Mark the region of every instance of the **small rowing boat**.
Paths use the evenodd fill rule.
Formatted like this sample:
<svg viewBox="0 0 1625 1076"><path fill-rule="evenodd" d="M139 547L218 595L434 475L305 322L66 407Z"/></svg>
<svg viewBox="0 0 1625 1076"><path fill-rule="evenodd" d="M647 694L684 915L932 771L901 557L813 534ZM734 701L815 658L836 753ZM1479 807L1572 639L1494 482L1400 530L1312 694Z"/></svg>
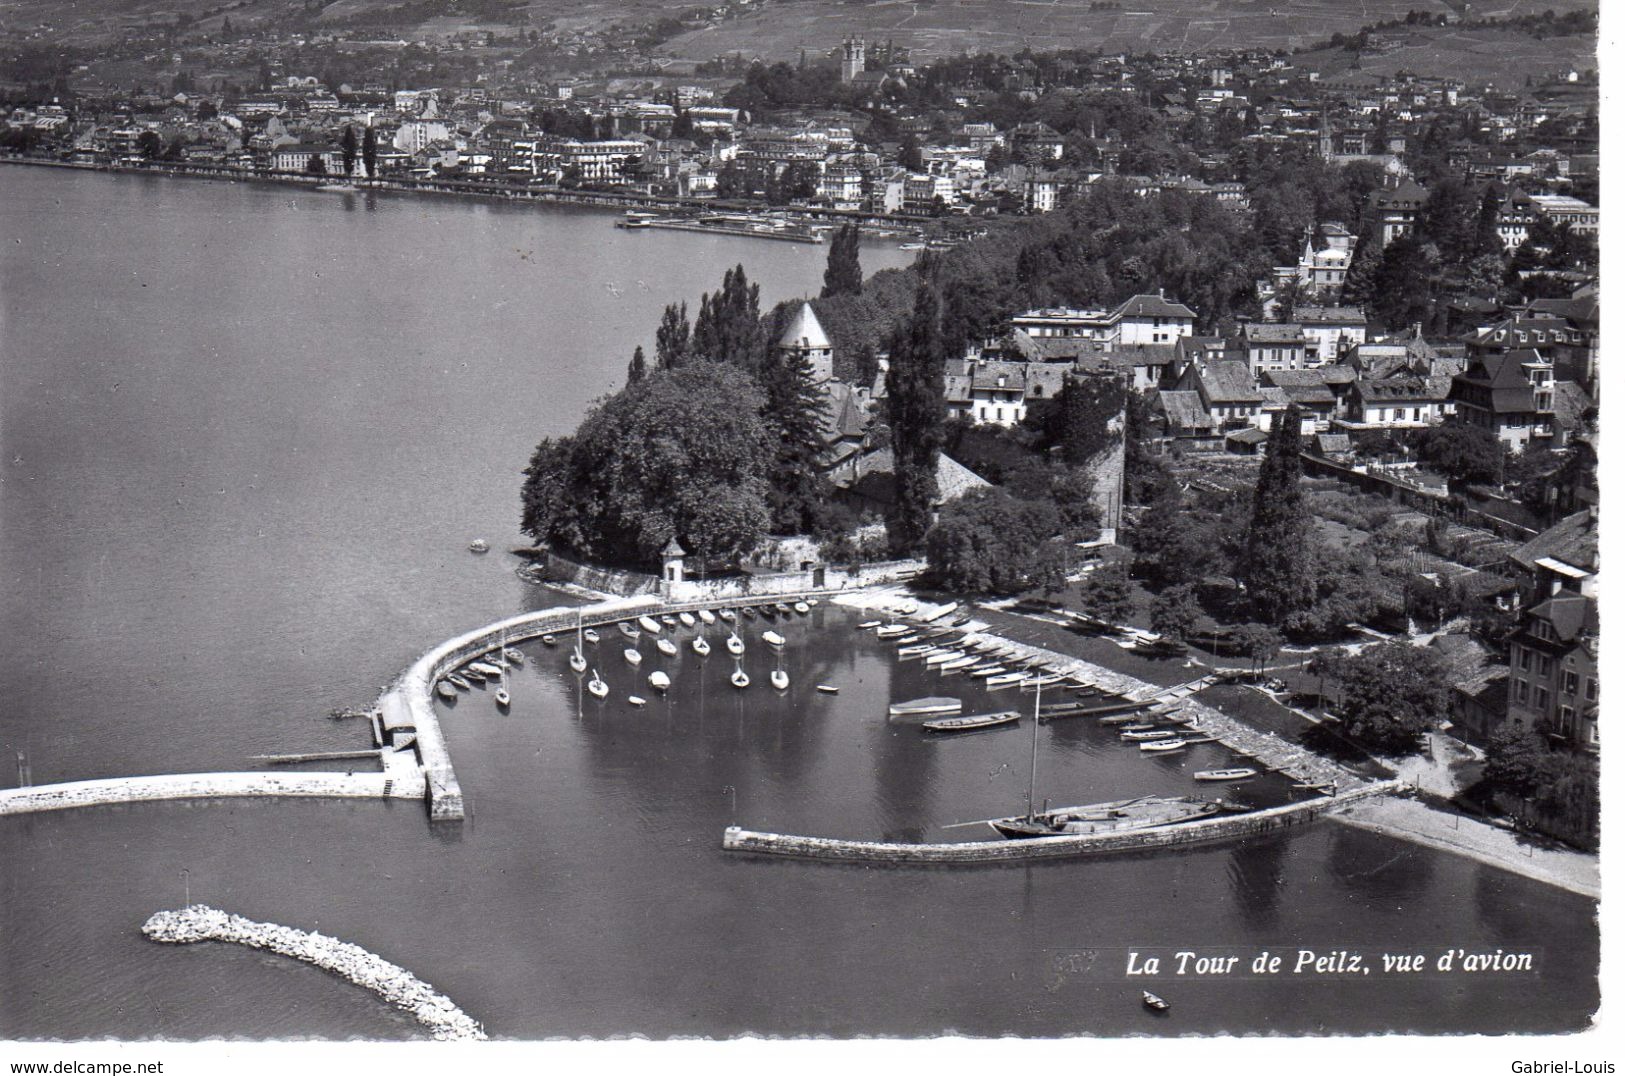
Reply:
<svg viewBox="0 0 1625 1076"><path fill-rule="evenodd" d="M634 647L628 647L623 652L626 661L635 667L641 664L643 658L640 652Z"/></svg>
<svg viewBox="0 0 1625 1076"><path fill-rule="evenodd" d="M555 636L550 633L541 635L541 640L543 644L550 647L555 646L557 641Z"/></svg>
<svg viewBox="0 0 1625 1076"><path fill-rule="evenodd" d="M637 627L629 621L622 621L617 624L619 631L626 637L630 639L636 639L640 637L640 633Z"/></svg>
<svg viewBox="0 0 1625 1076"><path fill-rule="evenodd" d="M1251 768L1238 767L1232 768L1197 771L1192 774L1193 779L1201 781L1228 782L1249 779L1258 775L1258 770Z"/></svg>
<svg viewBox="0 0 1625 1076"><path fill-rule="evenodd" d="M1019 722L1019 713L1015 711L1000 711L986 713L928 720L922 723L922 728L927 731L945 733L971 731L1014 724Z"/></svg>
<svg viewBox="0 0 1625 1076"><path fill-rule="evenodd" d="M670 639L662 638L656 641L656 646L660 653L669 657L674 656L678 653L676 644Z"/></svg>
<svg viewBox="0 0 1625 1076"><path fill-rule="evenodd" d="M898 657L902 660L909 660L913 658L920 657L931 652L935 649L931 644L921 644L903 646L898 651Z"/></svg>
<svg viewBox="0 0 1625 1076"><path fill-rule="evenodd" d="M883 622L879 620L869 620L858 624L857 629L866 630L878 628L882 626Z"/></svg>
<svg viewBox="0 0 1625 1076"><path fill-rule="evenodd" d="M678 621L686 628L693 628L696 624L696 620L693 614L683 611L678 614Z"/></svg>
<svg viewBox="0 0 1625 1076"><path fill-rule="evenodd" d="M642 707L646 704L646 700L640 696L634 695L628 696L628 703L635 707Z"/></svg>
<svg viewBox="0 0 1625 1076"><path fill-rule="evenodd" d="M799 614L805 615L810 612L810 607L806 601L797 601L793 607L794 611Z"/></svg>
<svg viewBox="0 0 1625 1076"><path fill-rule="evenodd" d="M456 674L448 674L445 679L452 684L454 688L464 691L470 690L471 686L467 680Z"/></svg>
<svg viewBox="0 0 1625 1076"><path fill-rule="evenodd" d="M1160 739L1155 741L1140 743L1140 750L1148 752L1167 752L1182 749L1188 745L1181 739Z"/></svg>
<svg viewBox="0 0 1625 1076"><path fill-rule="evenodd" d="M763 640L773 647L782 648L785 644L785 638L773 630L764 631L762 635Z"/></svg>
<svg viewBox="0 0 1625 1076"><path fill-rule="evenodd" d="M909 626L902 624L888 624L880 627L877 631L877 638L892 639L908 634L910 630Z"/></svg>
<svg viewBox="0 0 1625 1076"><path fill-rule="evenodd" d="M469 663L468 667L488 678L498 678L501 674L501 670L497 666L481 661Z"/></svg>
<svg viewBox="0 0 1625 1076"><path fill-rule="evenodd" d="M816 686L816 692L827 694L839 694L839 686L825 684L820 684Z"/></svg>
<svg viewBox="0 0 1625 1076"><path fill-rule="evenodd" d="M1121 739L1128 742L1148 742L1162 740L1170 740L1175 738L1175 733L1168 730L1155 730L1153 731L1130 731L1121 733Z"/></svg>
<svg viewBox="0 0 1625 1076"><path fill-rule="evenodd" d="M939 648L929 653L925 656L924 662L927 666L940 665L964 656L958 650Z"/></svg>
<svg viewBox="0 0 1625 1076"><path fill-rule="evenodd" d="M657 635L661 633L662 629L660 623L648 615L640 615L637 619L637 626L642 630L652 635Z"/></svg>
<svg viewBox="0 0 1625 1076"><path fill-rule="evenodd" d="M700 622L708 626L715 624L717 617L710 609L700 609L697 615Z"/></svg>
<svg viewBox="0 0 1625 1076"><path fill-rule="evenodd" d="M1023 680L1024 674L1017 672L1009 672L990 675L985 679L984 686L989 690L994 690L1011 686Z"/></svg>
<svg viewBox="0 0 1625 1076"><path fill-rule="evenodd" d="M455 688L445 680L441 680L436 687L437 694L443 699L453 699L457 697L457 692Z"/></svg>
<svg viewBox="0 0 1625 1076"><path fill-rule="evenodd" d="M1147 991L1142 991L1142 1002L1144 1006L1153 1011L1158 1012L1167 1012L1170 1008L1170 1004L1159 996Z"/></svg>
<svg viewBox="0 0 1625 1076"><path fill-rule="evenodd" d="M973 656L960 655L938 665L938 671L942 673L949 673L958 671L974 664L976 660Z"/></svg>
<svg viewBox="0 0 1625 1076"><path fill-rule="evenodd" d="M937 714L958 714L962 709L963 703L959 698L932 696L891 704L888 708L888 714L893 717L926 716Z"/></svg>
<svg viewBox="0 0 1625 1076"><path fill-rule="evenodd" d="M669 676L663 671L657 670L649 674L648 681L654 689L663 693L671 687L671 681Z"/></svg>
<svg viewBox="0 0 1625 1076"><path fill-rule="evenodd" d="M736 618L736 614L733 610L727 609L721 609L716 615L724 622L733 622Z"/></svg>
<svg viewBox="0 0 1625 1076"><path fill-rule="evenodd" d="M503 656L512 664L516 666L524 664L524 658L521 652L513 648L508 647L504 647L502 651Z"/></svg>
<svg viewBox="0 0 1625 1076"><path fill-rule="evenodd" d="M590 644L596 644L600 642L601 636L595 629L585 629L583 632L583 639Z"/></svg>

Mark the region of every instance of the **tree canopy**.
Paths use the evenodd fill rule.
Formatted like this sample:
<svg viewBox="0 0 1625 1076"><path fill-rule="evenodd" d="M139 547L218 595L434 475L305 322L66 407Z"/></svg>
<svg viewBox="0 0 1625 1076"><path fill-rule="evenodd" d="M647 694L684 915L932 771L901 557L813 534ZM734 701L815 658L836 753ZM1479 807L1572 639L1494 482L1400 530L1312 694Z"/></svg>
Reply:
<svg viewBox="0 0 1625 1076"><path fill-rule="evenodd" d="M767 469L772 456L768 430L761 416L766 401L748 373L719 364L697 363L675 370L655 370L594 406L573 436L540 443L525 474L523 528L532 537L597 562L648 567L658 563L661 551L672 538L701 558L739 555L754 546L769 526Z"/></svg>
<svg viewBox="0 0 1625 1076"><path fill-rule="evenodd" d="M995 488L975 491L945 507L926 538L926 556L932 575L941 585L956 591L990 594L1008 594L1042 585L1057 585L1064 574L1066 547L1059 537L1061 522L1059 511L1049 502L1016 498L1003 489Z"/></svg>
<svg viewBox="0 0 1625 1076"><path fill-rule="evenodd" d="M1413 753L1423 732L1445 717L1448 701L1448 678L1442 661L1432 650L1397 641L1369 647L1355 655L1333 654L1317 656L1315 670L1337 682L1340 710L1348 736L1380 752Z"/></svg>

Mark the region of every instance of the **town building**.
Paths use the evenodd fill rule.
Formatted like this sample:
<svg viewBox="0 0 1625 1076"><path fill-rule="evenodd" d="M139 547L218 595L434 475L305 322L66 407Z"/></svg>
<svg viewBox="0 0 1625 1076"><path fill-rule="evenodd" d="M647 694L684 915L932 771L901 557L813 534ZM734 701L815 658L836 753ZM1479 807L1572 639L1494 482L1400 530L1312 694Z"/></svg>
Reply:
<svg viewBox="0 0 1625 1076"><path fill-rule="evenodd" d="M1457 414L1470 423L1490 431L1513 452L1522 452L1531 442L1551 439L1555 433L1553 420L1554 408L1553 369L1537 350L1522 349L1504 352L1483 354L1473 359L1464 373L1455 376L1449 398L1456 403Z"/></svg>

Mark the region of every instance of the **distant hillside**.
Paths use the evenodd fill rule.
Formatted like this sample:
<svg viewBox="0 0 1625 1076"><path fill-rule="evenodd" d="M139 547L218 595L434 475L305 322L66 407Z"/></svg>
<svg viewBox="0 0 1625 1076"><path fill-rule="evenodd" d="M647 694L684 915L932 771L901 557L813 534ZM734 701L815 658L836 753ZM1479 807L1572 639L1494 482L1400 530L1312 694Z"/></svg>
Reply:
<svg viewBox="0 0 1625 1076"><path fill-rule="evenodd" d="M1598 67L1597 42L1594 34L1536 37L1521 32L1493 28L1408 27L1382 32L1380 46L1355 52L1343 49L1318 49L1294 56L1294 62L1307 70L1319 72L1323 80L1334 85L1365 77L1373 81L1402 71L1455 78L1472 87L1491 82L1504 89L1521 88L1530 77L1537 82L1573 71L1585 72Z"/></svg>
<svg viewBox="0 0 1625 1076"><path fill-rule="evenodd" d="M682 59L703 60L736 52L768 59L795 59L803 48L811 54L830 49L850 34L872 41L892 40L915 51L916 60L968 51L1016 52L1022 49L1095 48L1109 52L1181 51L1249 47L1291 50L1322 42L1337 32L1349 33L1376 22L1404 17L1411 10L1434 14L1461 14L1462 0L1365 0L1361 4L1340 0L1116 0L1111 4L1090 0L776 0L757 13L677 37L661 50ZM1490 0L1470 5L1473 19L1522 14L1530 5L1522 0ZM1595 0L1540 0L1540 9L1596 11Z"/></svg>

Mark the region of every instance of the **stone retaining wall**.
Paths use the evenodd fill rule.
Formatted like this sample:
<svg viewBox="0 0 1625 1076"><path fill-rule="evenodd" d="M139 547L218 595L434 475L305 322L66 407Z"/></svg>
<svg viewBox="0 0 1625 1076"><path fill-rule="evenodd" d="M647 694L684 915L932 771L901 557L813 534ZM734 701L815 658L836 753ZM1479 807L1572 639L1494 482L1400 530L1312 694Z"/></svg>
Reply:
<svg viewBox="0 0 1625 1076"><path fill-rule="evenodd" d="M348 774L332 772L314 773L227 772L133 777L82 781L0 790L0 816L50 810L148 801L245 796L272 796L390 798L421 799L425 792L424 783L382 773Z"/></svg>
<svg viewBox="0 0 1625 1076"><path fill-rule="evenodd" d="M227 941L273 952L312 964L373 992L415 1017L439 1040L485 1040L482 1027L443 995L402 968L358 946L331 937L275 924L254 921L203 905L193 905L180 910L156 912L143 926L143 933L155 942L180 944L207 941Z"/></svg>
<svg viewBox="0 0 1625 1076"><path fill-rule="evenodd" d="M1022 861L1185 846L1276 832L1313 822L1317 817L1366 797L1397 791L1400 782L1388 781L1369 785L1332 797L1257 811L1132 832L957 843L917 844L859 841L758 832L730 826L724 833L723 846L725 850L839 861L959 864Z"/></svg>

